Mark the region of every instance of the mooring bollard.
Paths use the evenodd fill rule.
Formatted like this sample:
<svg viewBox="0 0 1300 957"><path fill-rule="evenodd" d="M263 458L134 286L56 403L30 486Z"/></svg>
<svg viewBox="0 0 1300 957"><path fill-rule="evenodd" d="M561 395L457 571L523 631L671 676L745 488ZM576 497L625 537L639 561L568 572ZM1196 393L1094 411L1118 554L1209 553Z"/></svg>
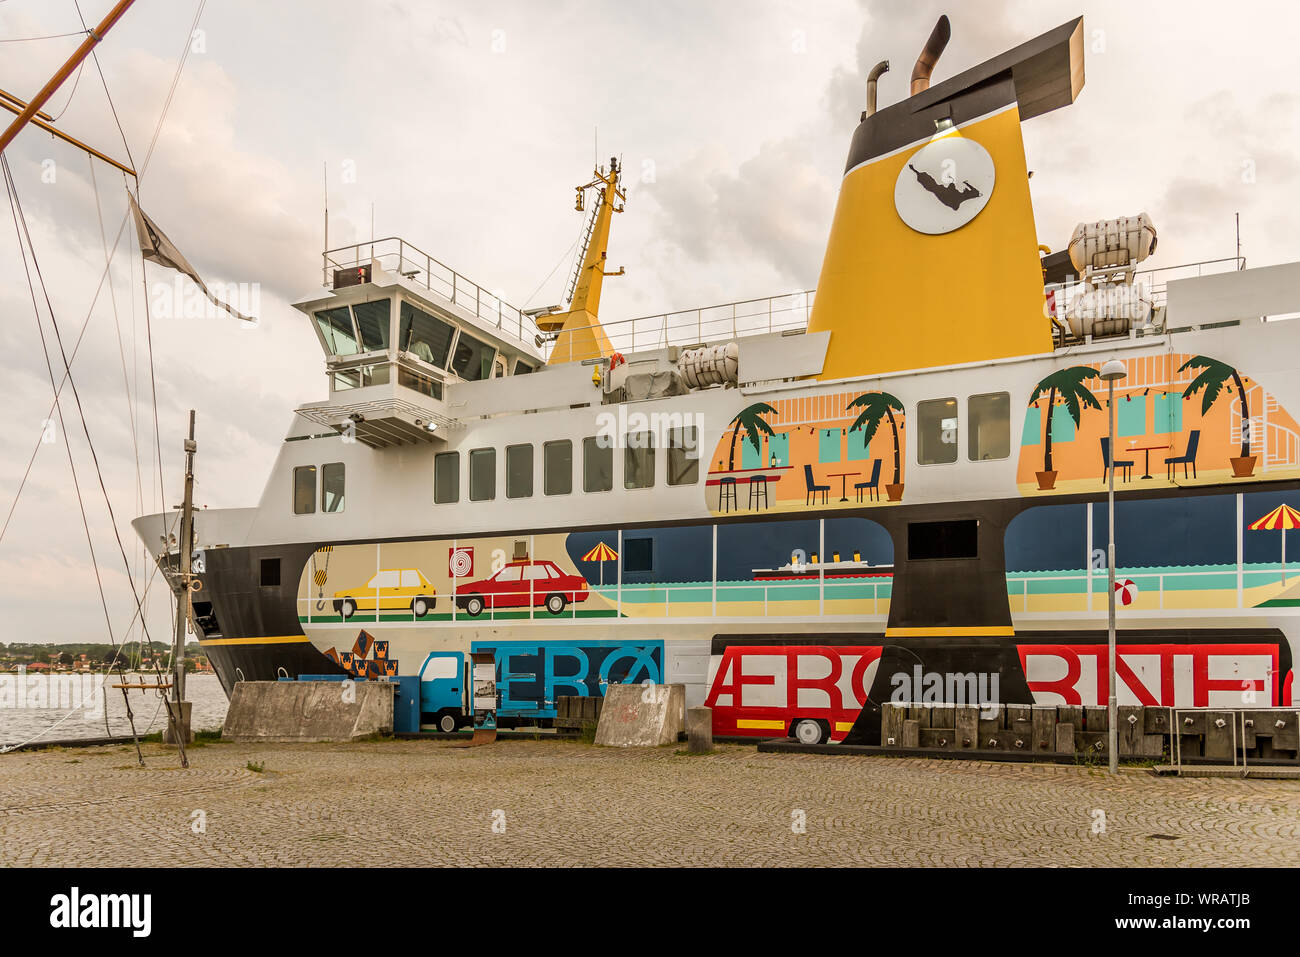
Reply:
<svg viewBox="0 0 1300 957"><path fill-rule="evenodd" d="M688 752L698 754L707 753L713 750L712 727L712 712L710 707L695 707L687 710Z"/></svg>

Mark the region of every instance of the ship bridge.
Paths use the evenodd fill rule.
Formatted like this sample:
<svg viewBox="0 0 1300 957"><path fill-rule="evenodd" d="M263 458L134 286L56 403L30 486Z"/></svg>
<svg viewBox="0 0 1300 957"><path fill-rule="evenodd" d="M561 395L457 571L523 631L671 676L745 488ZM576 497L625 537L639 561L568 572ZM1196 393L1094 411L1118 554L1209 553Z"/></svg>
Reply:
<svg viewBox="0 0 1300 957"><path fill-rule="evenodd" d="M325 355L330 394L328 400L299 407L298 414L376 448L441 441L439 432L462 427L446 395L448 385L528 374L546 364L538 345L539 333L531 317L398 237L391 237L324 252L324 293L293 303L308 316Z"/></svg>

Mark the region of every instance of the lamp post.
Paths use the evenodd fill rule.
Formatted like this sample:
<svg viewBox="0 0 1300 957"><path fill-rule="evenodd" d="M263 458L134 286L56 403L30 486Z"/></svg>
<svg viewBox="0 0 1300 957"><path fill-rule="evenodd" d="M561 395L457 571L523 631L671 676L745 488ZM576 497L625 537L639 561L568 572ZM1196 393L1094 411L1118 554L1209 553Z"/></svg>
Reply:
<svg viewBox="0 0 1300 957"><path fill-rule="evenodd" d="M1104 363L1100 371L1100 377L1108 384L1108 409L1109 429L1108 452L1108 584L1108 752L1110 774L1118 774L1117 736L1116 630L1114 516L1114 475L1115 413L1114 398L1115 382L1126 377L1126 368L1123 362L1113 359Z"/></svg>

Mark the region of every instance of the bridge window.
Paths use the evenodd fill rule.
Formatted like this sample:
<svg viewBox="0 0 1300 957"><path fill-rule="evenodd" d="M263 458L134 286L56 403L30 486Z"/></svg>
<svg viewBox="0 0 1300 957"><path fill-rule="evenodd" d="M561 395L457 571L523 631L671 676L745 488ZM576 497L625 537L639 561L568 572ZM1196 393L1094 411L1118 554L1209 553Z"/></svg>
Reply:
<svg viewBox="0 0 1300 957"><path fill-rule="evenodd" d="M399 315L400 319L398 345L401 351L409 352L421 360L445 369L454 331L454 326L428 314L407 302L402 302Z"/></svg>
<svg viewBox="0 0 1300 957"><path fill-rule="evenodd" d="M353 327L349 309L345 306L320 311L314 314L329 353L335 355L350 355L358 352L357 337Z"/></svg>
<svg viewBox="0 0 1300 957"><path fill-rule="evenodd" d="M548 495L557 495L570 494L572 490L572 442L567 440L544 442L544 492Z"/></svg>
<svg viewBox="0 0 1300 957"><path fill-rule="evenodd" d="M373 385L388 383L390 379L388 363L372 365L367 365L335 372L331 379L333 391L341 391Z"/></svg>
<svg viewBox="0 0 1300 957"><path fill-rule="evenodd" d="M667 479L669 486L692 485L698 482L699 463L698 430L694 426L668 430L667 470Z"/></svg>
<svg viewBox="0 0 1300 957"><path fill-rule="evenodd" d="M515 365L514 370L514 374L517 375L527 374L536 371L536 367L528 363L521 359L517 359Z"/></svg>
<svg viewBox="0 0 1300 957"><path fill-rule="evenodd" d="M584 473L584 492L597 492L610 491L612 487L613 459L613 443L608 434L584 438L583 443Z"/></svg>
<svg viewBox="0 0 1300 957"><path fill-rule="evenodd" d="M335 513L344 511L345 495L345 463L326 463L321 468L321 511L328 513Z"/></svg>
<svg viewBox="0 0 1300 957"><path fill-rule="evenodd" d="M399 365L398 370L398 384L402 386L439 400L443 399L443 391L441 382L431 377L413 372Z"/></svg>
<svg viewBox="0 0 1300 957"><path fill-rule="evenodd" d="M312 465L293 468L293 506L295 514L310 514L315 512L316 482L316 466Z"/></svg>
<svg viewBox="0 0 1300 957"><path fill-rule="evenodd" d="M973 461L1004 459L1010 455L1010 395L1006 392L970 396L968 400L968 457Z"/></svg>
<svg viewBox="0 0 1300 957"><path fill-rule="evenodd" d="M493 347L469 335L462 331L457 339L452 360L452 370L464 380L475 381L488 378L491 373L495 351Z"/></svg>
<svg viewBox="0 0 1300 957"><path fill-rule="evenodd" d="M508 498L530 497L533 493L533 447L530 443L506 447L506 493Z"/></svg>
<svg viewBox="0 0 1300 957"><path fill-rule="evenodd" d="M435 455L434 462L434 504L443 504L456 503L459 498L459 452L447 452Z"/></svg>
<svg viewBox="0 0 1300 957"><path fill-rule="evenodd" d="M362 343L363 351L376 351L388 349L391 306L391 299L385 298L378 300L355 304L353 310Z"/></svg>
<svg viewBox="0 0 1300 957"><path fill-rule="evenodd" d="M917 406L918 425L917 429L918 441L917 451L919 464L945 464L957 461L958 453L958 406L956 398L945 398L919 402Z"/></svg>
<svg viewBox="0 0 1300 957"><path fill-rule="evenodd" d="M471 501L489 501L495 499L495 449L486 448L469 451L469 497Z"/></svg>
<svg viewBox="0 0 1300 957"><path fill-rule="evenodd" d="M644 432L642 433L630 433L625 436L624 477L625 488L630 489L650 488L654 486L655 467L654 432Z"/></svg>

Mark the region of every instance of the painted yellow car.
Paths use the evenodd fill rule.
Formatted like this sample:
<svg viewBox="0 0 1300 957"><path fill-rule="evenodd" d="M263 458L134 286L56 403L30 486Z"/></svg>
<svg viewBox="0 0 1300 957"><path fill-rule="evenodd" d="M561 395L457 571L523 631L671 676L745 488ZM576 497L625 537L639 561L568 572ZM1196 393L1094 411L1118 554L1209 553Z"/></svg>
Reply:
<svg viewBox="0 0 1300 957"><path fill-rule="evenodd" d="M387 569L378 571L365 585L334 592L333 608L345 621L361 610L369 611L409 609L416 618L424 618L436 605L436 589L418 569Z"/></svg>

